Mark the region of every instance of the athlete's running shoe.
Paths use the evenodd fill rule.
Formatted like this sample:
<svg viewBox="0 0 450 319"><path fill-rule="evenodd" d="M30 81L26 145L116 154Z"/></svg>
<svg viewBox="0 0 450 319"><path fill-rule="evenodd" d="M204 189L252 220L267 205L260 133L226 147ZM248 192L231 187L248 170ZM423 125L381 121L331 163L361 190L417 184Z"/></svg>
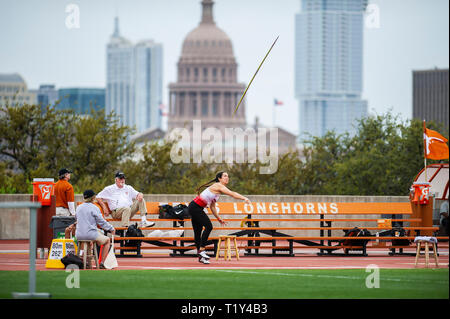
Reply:
<svg viewBox="0 0 450 319"><path fill-rule="evenodd" d="M205 251L201 251L199 254L199 256L204 257L202 258L210 259L210 255L209 257Z"/></svg>
<svg viewBox="0 0 450 319"><path fill-rule="evenodd" d="M209 259L203 257L199 257L199 262L205 264L210 264L210 263Z"/></svg>

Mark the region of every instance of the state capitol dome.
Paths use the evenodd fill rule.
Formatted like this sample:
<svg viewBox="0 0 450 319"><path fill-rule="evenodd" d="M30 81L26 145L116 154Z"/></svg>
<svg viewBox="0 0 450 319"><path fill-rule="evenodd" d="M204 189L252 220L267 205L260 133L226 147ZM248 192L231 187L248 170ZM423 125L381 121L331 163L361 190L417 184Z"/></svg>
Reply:
<svg viewBox="0 0 450 319"><path fill-rule="evenodd" d="M210 0L203 0L202 4L203 8L202 13L202 19L199 25L187 35L183 42L180 62L193 62L196 60L204 62L210 59L216 62L235 62L231 40L225 32L218 27L216 25L213 19L212 10L213 2Z"/></svg>
<svg viewBox="0 0 450 319"><path fill-rule="evenodd" d="M168 131L177 128L187 128L192 130L193 120L201 120L203 128L212 127L221 129L237 127L246 128L245 114L246 104L244 99L235 114L233 112L245 88L245 84L237 82L237 64L233 52L232 42L228 35L216 25L213 19L213 0L202 0L202 16L199 25L187 34L183 42L181 53L177 66L177 83L169 83L169 106Z"/></svg>

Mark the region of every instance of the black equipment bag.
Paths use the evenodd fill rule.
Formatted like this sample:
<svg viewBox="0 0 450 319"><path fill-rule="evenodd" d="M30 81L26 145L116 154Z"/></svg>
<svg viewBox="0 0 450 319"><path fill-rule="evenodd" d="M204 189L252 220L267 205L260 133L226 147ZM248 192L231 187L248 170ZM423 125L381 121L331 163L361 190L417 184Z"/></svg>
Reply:
<svg viewBox="0 0 450 319"><path fill-rule="evenodd" d="M399 237L399 239L393 239L391 240L393 246L409 246L411 242L410 241L409 239L400 239L402 237L408 236L408 235L404 228L400 227L393 227L392 229L380 232L379 231L379 236L382 237Z"/></svg>
<svg viewBox="0 0 450 319"><path fill-rule="evenodd" d="M129 226L126 232L125 237L144 237L144 236L141 229L138 228L138 224L136 223ZM126 240L125 245L125 246L130 247L135 247L139 245L141 241L137 240Z"/></svg>
<svg viewBox="0 0 450 319"><path fill-rule="evenodd" d="M160 205L159 208L159 218L162 219L171 219L175 218L174 211L173 213L174 208L170 205L166 204L164 205Z"/></svg>
<svg viewBox="0 0 450 319"><path fill-rule="evenodd" d="M179 204L173 207L170 205L167 204L159 206L159 218L162 219L178 219L183 220L186 218L190 218L190 217L187 206L183 204Z"/></svg>
<svg viewBox="0 0 450 319"><path fill-rule="evenodd" d="M186 205L182 204L179 204L173 207L173 213L175 217L181 220L183 220L186 218L190 218L190 215L188 211L188 207Z"/></svg>
<svg viewBox="0 0 450 319"><path fill-rule="evenodd" d="M407 233L404 228L400 227L393 227L391 231L393 237L399 237L399 238L407 236ZM395 246L409 246L410 244L410 240L408 239L393 239L392 241L392 245Z"/></svg>
<svg viewBox="0 0 450 319"><path fill-rule="evenodd" d="M61 259L61 261L64 265L66 269L69 265L74 264L80 269L83 269L83 263L82 259L78 256L73 254L74 253L69 253Z"/></svg>
<svg viewBox="0 0 450 319"><path fill-rule="evenodd" d="M343 230L345 234L344 237L368 237L372 236L370 232L366 229L361 229L357 227L354 228L349 230ZM369 240L370 239L344 239L342 240L341 241L341 245L344 246L361 246L365 247L365 246Z"/></svg>

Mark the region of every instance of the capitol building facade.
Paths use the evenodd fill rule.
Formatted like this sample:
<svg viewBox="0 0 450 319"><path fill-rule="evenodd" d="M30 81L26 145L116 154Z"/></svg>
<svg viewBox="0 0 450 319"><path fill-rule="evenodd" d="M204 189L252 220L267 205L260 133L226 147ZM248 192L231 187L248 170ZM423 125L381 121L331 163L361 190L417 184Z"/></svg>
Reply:
<svg viewBox="0 0 450 319"><path fill-rule="evenodd" d="M237 112L233 114L235 108L246 86L242 83L238 83L237 74L238 66L233 51L232 42L225 32L216 26L213 16L213 0L202 0L202 17L199 25L187 35L183 42L181 55L177 64L177 83L169 83L169 99L168 132L176 128L185 128L192 131L193 120L201 120L202 128L213 127L222 131L226 128L246 128L245 109L245 98L241 103Z"/></svg>

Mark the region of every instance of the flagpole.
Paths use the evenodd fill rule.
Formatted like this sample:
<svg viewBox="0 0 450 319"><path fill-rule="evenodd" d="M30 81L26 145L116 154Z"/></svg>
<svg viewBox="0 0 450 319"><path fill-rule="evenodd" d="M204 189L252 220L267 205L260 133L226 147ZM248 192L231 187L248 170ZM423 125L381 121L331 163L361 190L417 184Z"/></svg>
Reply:
<svg viewBox="0 0 450 319"><path fill-rule="evenodd" d="M272 126L274 129L276 122L275 118L276 114L276 106L274 102L273 109L273 122Z"/></svg>
<svg viewBox="0 0 450 319"><path fill-rule="evenodd" d="M424 148L424 159L425 175L425 181L428 182L427 175L427 169L426 152L426 140L425 136L426 130L426 123L424 119L423 122L423 132Z"/></svg>

